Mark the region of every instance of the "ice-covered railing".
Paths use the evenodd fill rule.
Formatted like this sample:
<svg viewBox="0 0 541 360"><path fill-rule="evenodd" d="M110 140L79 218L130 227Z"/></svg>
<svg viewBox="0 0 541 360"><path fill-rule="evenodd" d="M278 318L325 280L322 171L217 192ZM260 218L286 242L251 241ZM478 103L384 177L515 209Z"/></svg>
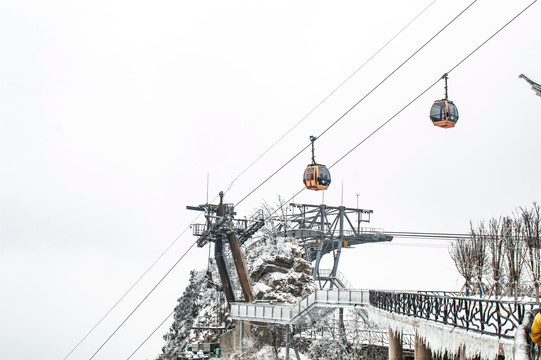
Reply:
<svg viewBox="0 0 541 360"><path fill-rule="evenodd" d="M368 290L318 290L302 299L300 302L294 305L287 305L267 303L230 303L230 314L232 319L239 320L256 321L274 323L294 324L303 320L304 317L309 315L314 309L326 307L348 307L358 305L364 305L368 304L369 294Z"/></svg>
<svg viewBox="0 0 541 360"><path fill-rule="evenodd" d="M539 303L475 299L462 297L428 294L424 293L376 291L370 290L370 305L377 308L394 313L428 320L484 334L493 335L504 338L514 338L516 330L523 322L525 314L535 307L539 307Z"/></svg>

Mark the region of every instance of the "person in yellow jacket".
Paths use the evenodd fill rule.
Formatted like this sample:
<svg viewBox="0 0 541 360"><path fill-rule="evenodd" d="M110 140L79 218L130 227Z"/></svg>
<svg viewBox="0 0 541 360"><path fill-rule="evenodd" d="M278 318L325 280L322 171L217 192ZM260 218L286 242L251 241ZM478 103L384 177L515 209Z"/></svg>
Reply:
<svg viewBox="0 0 541 360"><path fill-rule="evenodd" d="M530 336L533 342L540 346L541 346L541 311L539 314L538 312L534 318L534 319L533 323L531 327Z"/></svg>

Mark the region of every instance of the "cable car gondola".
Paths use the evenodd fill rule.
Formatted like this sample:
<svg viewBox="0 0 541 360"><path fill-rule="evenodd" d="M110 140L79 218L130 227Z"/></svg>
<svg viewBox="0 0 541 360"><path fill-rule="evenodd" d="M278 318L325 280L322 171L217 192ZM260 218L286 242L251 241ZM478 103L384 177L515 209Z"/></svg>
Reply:
<svg viewBox="0 0 541 360"><path fill-rule="evenodd" d="M435 101L430 111L430 118L434 125L443 128L450 128L454 127L459 117L458 110L456 106L452 101L448 100L447 83L448 75L446 72L442 77L445 81L445 99Z"/></svg>
<svg viewBox="0 0 541 360"><path fill-rule="evenodd" d="M326 190L331 182L331 176L329 171L325 165L315 163L314 148L314 142L317 138L313 136L309 136L312 143L312 163L308 165L304 172L303 179L306 188L310 190Z"/></svg>

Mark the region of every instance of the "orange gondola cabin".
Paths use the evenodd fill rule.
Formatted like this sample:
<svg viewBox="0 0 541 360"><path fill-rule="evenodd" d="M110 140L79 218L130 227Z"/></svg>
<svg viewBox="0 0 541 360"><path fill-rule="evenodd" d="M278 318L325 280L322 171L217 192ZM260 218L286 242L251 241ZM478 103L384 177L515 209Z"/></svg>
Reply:
<svg viewBox="0 0 541 360"><path fill-rule="evenodd" d="M434 125L440 127L445 128L449 128L454 127L457 121L459 116L457 107L452 101L443 99L435 101L430 111L430 118Z"/></svg>
<svg viewBox="0 0 541 360"><path fill-rule="evenodd" d="M445 81L445 99L437 100L434 102L430 111L430 119L434 125L443 128L450 128L454 127L459 117L458 110L456 106L452 101L448 100L448 89L447 84L448 74L444 74L442 77Z"/></svg>
<svg viewBox="0 0 541 360"><path fill-rule="evenodd" d="M314 141L317 139L313 136L309 136L312 143L312 163L308 165L304 172L303 179L304 184L307 189L312 190L326 190L331 182L331 176L329 171L325 165L315 163L314 148Z"/></svg>
<svg viewBox="0 0 541 360"><path fill-rule="evenodd" d="M314 190L326 190L330 184L331 180L330 173L325 165L317 164L309 164L305 170L303 178L304 183L307 189Z"/></svg>

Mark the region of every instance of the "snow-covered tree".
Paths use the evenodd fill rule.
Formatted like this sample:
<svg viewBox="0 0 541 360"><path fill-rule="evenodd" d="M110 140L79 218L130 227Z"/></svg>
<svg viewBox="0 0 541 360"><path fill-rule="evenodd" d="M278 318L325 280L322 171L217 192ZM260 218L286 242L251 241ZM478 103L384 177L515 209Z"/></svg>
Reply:
<svg viewBox="0 0 541 360"><path fill-rule="evenodd" d="M488 236L486 237L488 250L490 258L490 268L494 284L493 285L494 294L498 295L501 293L503 272L504 270L504 264L505 252L504 241L501 232L502 220L495 218L491 218L488 223Z"/></svg>
<svg viewBox="0 0 541 360"><path fill-rule="evenodd" d="M189 283L175 308L174 319L169 331L164 337L166 344L162 349L165 359L176 359L176 354L185 350L193 342L218 342L219 333L212 330L212 328L229 326L231 322L225 316L227 309L227 304L220 288L217 284L213 282L213 272L216 277L216 270L212 271L212 266L211 271L205 270L198 271L192 270L190 274L190 278Z"/></svg>
<svg viewBox="0 0 541 360"><path fill-rule="evenodd" d="M523 240L522 242L521 233L522 223L519 218L503 217L501 225L501 236L504 243L506 262L506 266L508 278L508 283L507 288L512 289L516 300L518 296L518 291L524 267L525 255L526 248Z"/></svg>
<svg viewBox="0 0 541 360"><path fill-rule="evenodd" d="M474 274L475 276L475 270L474 268L475 264L473 260L473 251L472 242L466 239L458 239L453 243L451 245L449 251L450 255L454 262L458 272L465 280L465 287L467 292L472 289Z"/></svg>
<svg viewBox="0 0 541 360"><path fill-rule="evenodd" d="M541 256L540 252L541 248L541 207L534 201L532 209L522 208L520 209L520 213L522 221L522 235L527 247L527 259L526 264L528 268L531 279L534 285L536 301L539 301L539 294L541 275Z"/></svg>

